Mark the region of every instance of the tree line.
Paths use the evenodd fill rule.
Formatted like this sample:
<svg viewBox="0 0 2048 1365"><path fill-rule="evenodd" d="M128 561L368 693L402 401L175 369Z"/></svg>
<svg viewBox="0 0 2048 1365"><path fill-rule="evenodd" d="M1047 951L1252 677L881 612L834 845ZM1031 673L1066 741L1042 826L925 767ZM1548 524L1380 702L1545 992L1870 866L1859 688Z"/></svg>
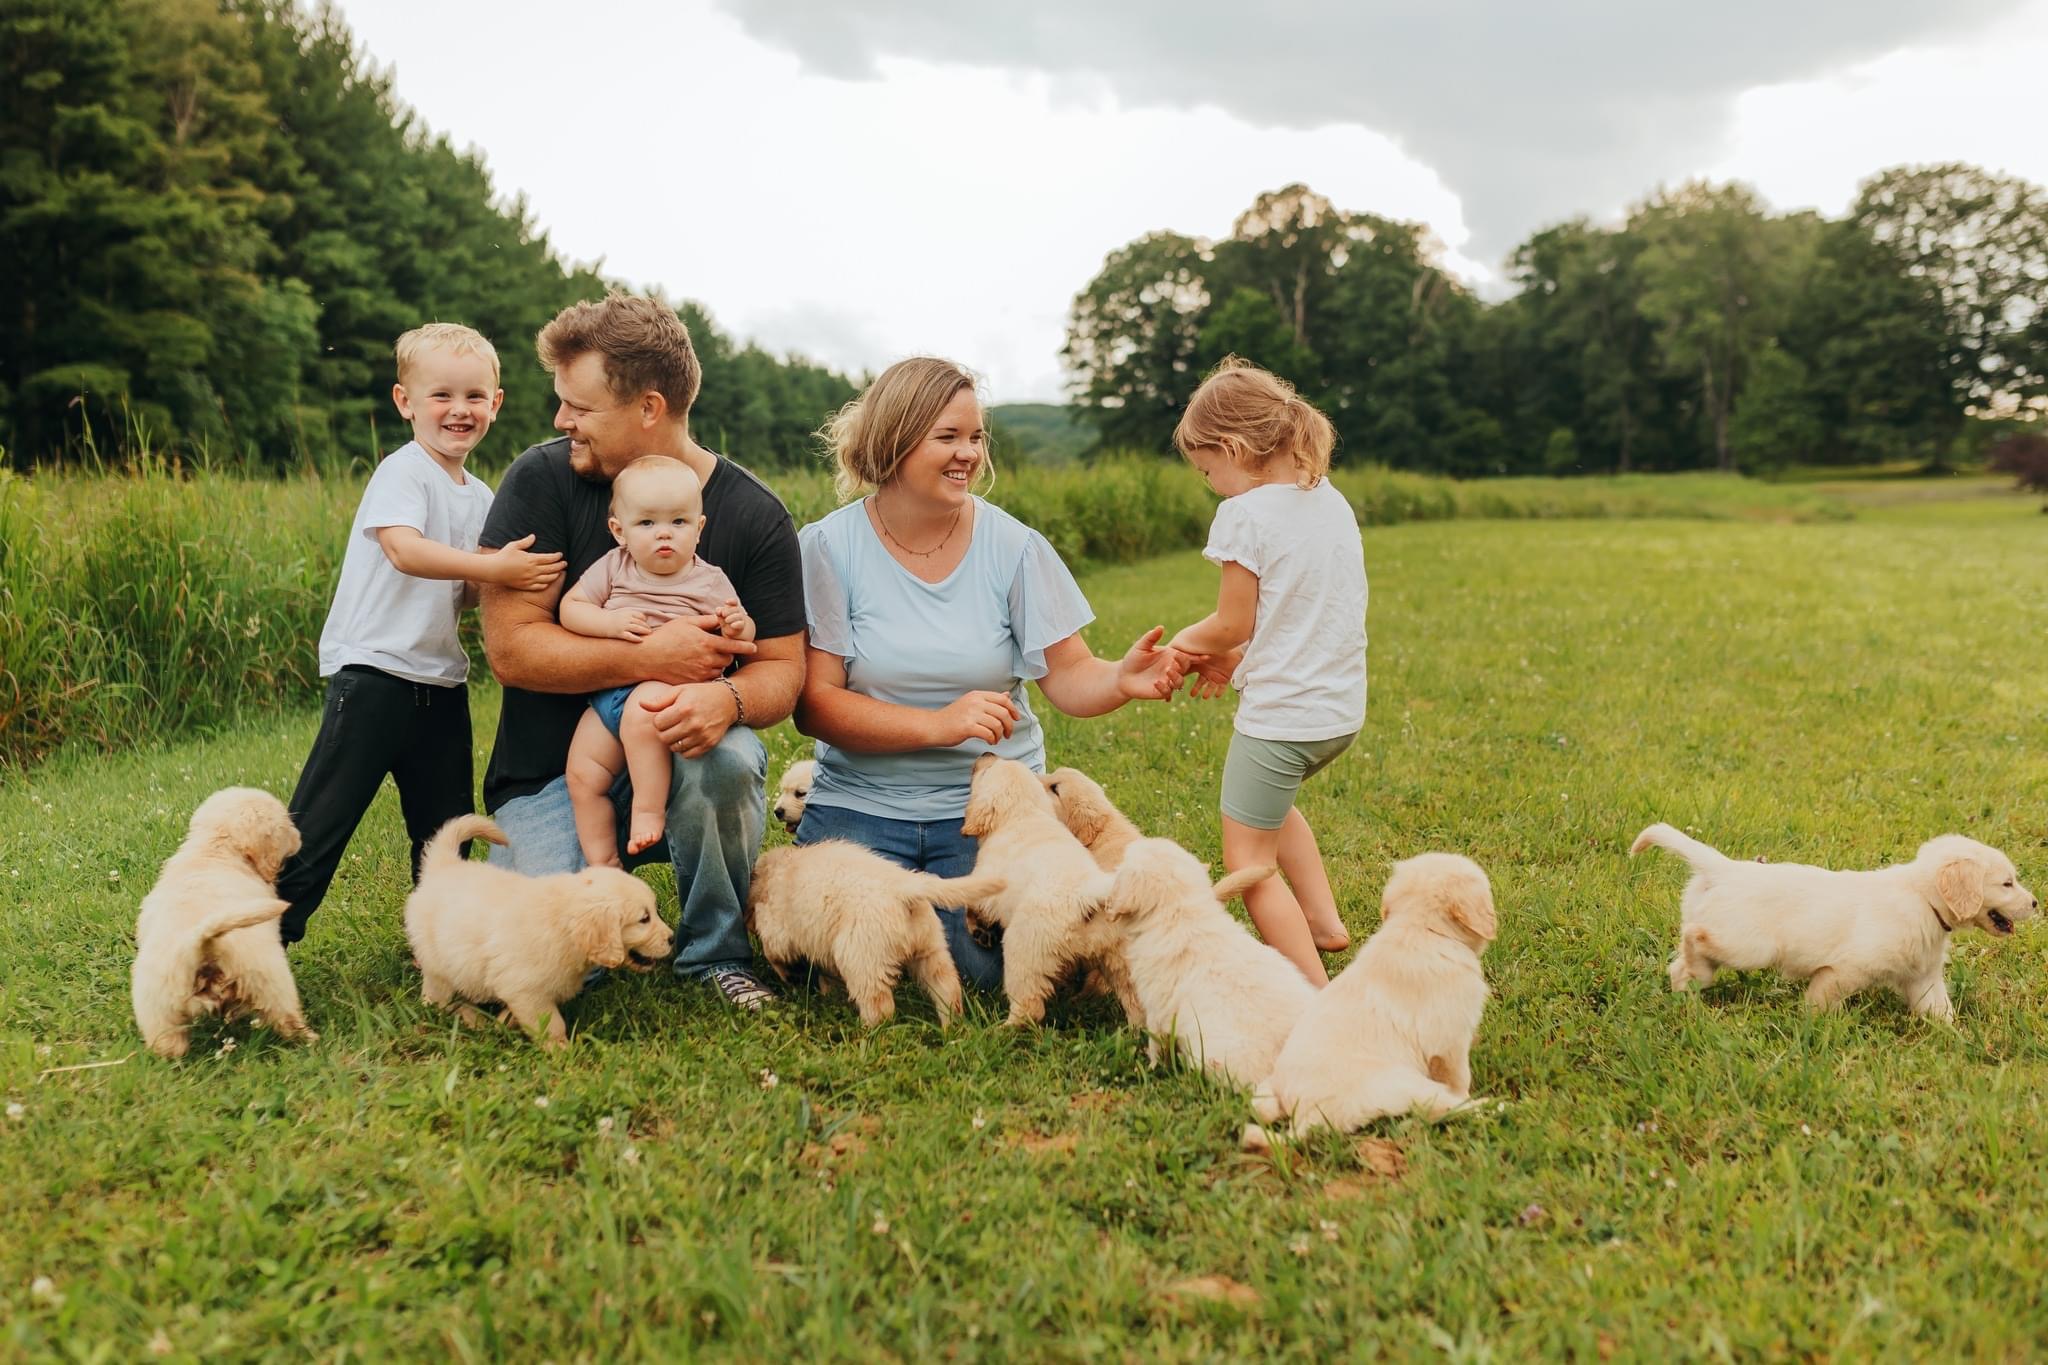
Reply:
<svg viewBox="0 0 2048 1365"><path fill-rule="evenodd" d="M1688 468L1767 469L1791 463L1950 462L2037 413L2048 394L2048 197L2034 184L1957 164L1888 170L1867 179L1844 217L1772 213L1745 185L1692 182L1653 194L1613 227L1579 219L1536 231L1508 259L1513 295L1490 306L1445 271L1425 227L1337 207L1298 183L1259 197L1220 242L1156 231L1118 249L1072 302L1064 351L1078 404L1106 444L1165 450L1177 414L1205 372L1227 354L1243 355L1285 376L1328 411L1341 437L1340 456L1460 475Z"/></svg>
<svg viewBox="0 0 2048 1365"><path fill-rule="evenodd" d="M564 262L521 199L501 200L482 161L422 127L331 9L306 10L291 0L0 0L0 442L17 465L94 450L116 456L139 448L270 465L375 454L403 439L389 400L396 335L426 319L465 321L494 340L510 380L501 422L520 435L547 431L554 400L530 350L535 332L562 307L610 286L594 269ZM707 371L697 424L706 439L769 461L797 459L823 415L855 392L843 375L727 338L697 305L681 304Z"/></svg>

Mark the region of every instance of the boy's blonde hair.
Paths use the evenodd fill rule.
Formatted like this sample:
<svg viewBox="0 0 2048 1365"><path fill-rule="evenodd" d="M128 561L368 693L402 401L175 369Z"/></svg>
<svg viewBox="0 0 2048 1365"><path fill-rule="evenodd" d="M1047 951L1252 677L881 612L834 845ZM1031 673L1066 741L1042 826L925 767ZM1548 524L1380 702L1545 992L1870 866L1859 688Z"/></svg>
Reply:
<svg viewBox="0 0 2048 1365"><path fill-rule="evenodd" d="M552 374L592 351L602 358L611 396L628 403L648 391L661 393L671 418L686 419L701 387L702 369L686 326L673 308L655 299L613 291L600 300L574 303L557 314L536 336L536 351L543 367Z"/></svg>
<svg viewBox="0 0 2048 1365"><path fill-rule="evenodd" d="M667 455L649 455L635 459L612 480L611 513L616 517L622 505L635 494L638 487L656 477L680 475L686 489L685 500L699 514L702 509L702 486L694 471L682 460Z"/></svg>
<svg viewBox="0 0 2048 1365"><path fill-rule="evenodd" d="M1334 429L1326 416L1299 395L1290 383L1235 355L1226 357L1195 391L1173 434L1174 444L1184 457L1197 448L1219 448L1229 462L1240 467L1258 468L1283 455L1295 466L1297 487L1313 488L1328 474L1335 442Z"/></svg>
<svg viewBox="0 0 2048 1365"><path fill-rule="evenodd" d="M842 501L887 482L930 430L946 406L963 390L979 393L976 376L955 362L933 357L915 357L897 362L883 371L864 392L841 408L818 433L830 449L835 465L834 483ZM993 464L985 446L983 492L993 480Z"/></svg>
<svg viewBox="0 0 2048 1365"><path fill-rule="evenodd" d="M499 387L500 373L499 358L491 342L473 328L457 323L431 322L407 331L397 339L394 349L398 382L404 384L424 353L435 350L482 357L490 363L493 389Z"/></svg>

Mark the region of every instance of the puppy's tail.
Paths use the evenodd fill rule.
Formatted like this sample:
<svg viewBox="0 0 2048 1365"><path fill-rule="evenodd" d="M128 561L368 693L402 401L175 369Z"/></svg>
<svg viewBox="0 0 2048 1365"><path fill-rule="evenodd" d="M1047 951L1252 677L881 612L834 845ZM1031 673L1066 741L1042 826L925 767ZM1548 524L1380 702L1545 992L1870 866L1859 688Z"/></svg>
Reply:
<svg viewBox="0 0 2048 1365"><path fill-rule="evenodd" d="M1230 874L1214 884L1214 895L1219 902L1226 903L1244 894L1246 890L1276 873L1277 868L1271 864L1242 870Z"/></svg>
<svg viewBox="0 0 2048 1365"><path fill-rule="evenodd" d="M1696 869L1702 871L1725 866L1732 862L1724 854L1662 822L1647 827L1637 836L1630 849L1631 857L1652 846L1660 847L1680 856Z"/></svg>
<svg viewBox="0 0 2048 1365"><path fill-rule="evenodd" d="M497 845L508 845L508 840L500 828L489 818L473 813L452 818L434 834L423 850L421 861L421 875L440 866L462 862L462 846L471 839L480 838Z"/></svg>
<svg viewBox="0 0 2048 1365"><path fill-rule="evenodd" d="M920 894L929 899L934 905L972 909L980 906L1002 893L1008 886L1007 880L996 875L977 873L955 878L943 878L927 873L911 873Z"/></svg>

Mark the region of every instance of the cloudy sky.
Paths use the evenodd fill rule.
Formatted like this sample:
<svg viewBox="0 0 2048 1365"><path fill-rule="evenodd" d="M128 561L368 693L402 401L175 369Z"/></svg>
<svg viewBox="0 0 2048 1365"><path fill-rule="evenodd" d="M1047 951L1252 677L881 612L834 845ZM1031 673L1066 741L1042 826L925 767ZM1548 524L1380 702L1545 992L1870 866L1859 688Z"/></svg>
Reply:
<svg viewBox="0 0 2048 1365"><path fill-rule="evenodd" d="M727 331L856 372L916 351L951 355L986 374L995 401L1058 400L1064 311L1110 250L1151 229L1219 237L1260 191L1301 180L1341 206L1429 223L1451 268L1489 296L1500 292L1500 260L1533 229L1578 213L1611 220L1656 185L1698 175L1749 180L1774 206L1840 213L1864 175L1895 163L1961 159L2048 182L2048 140L2038 135L2039 73L2048 67L2048 0L1723 0L1717 7L1642 0L1409 0L1271 0L1257 13L1239 0L1047 0L1005 5L913 0L339 0L361 44L430 127L482 152L502 192L524 193L560 251L631 283L702 301Z"/></svg>

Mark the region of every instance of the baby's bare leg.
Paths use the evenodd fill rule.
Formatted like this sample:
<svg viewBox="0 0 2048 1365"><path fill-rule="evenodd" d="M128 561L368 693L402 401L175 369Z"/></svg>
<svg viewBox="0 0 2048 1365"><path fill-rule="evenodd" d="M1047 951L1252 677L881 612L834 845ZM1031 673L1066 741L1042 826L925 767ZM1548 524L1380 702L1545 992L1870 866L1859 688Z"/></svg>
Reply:
<svg viewBox="0 0 2048 1365"><path fill-rule="evenodd" d="M663 683L642 683L628 699L623 714L620 733L631 783L631 812L626 852L636 854L666 837L667 807L673 770L673 756L655 728L655 714L640 704L644 695L669 693L672 689Z"/></svg>
<svg viewBox="0 0 2048 1365"><path fill-rule="evenodd" d="M1281 877L1269 877L1244 891L1244 901L1260 937L1292 962L1311 984L1319 988L1329 981L1302 907ZM1223 859L1226 872L1275 863L1282 840L1282 830L1259 830L1226 816L1222 817Z"/></svg>
<svg viewBox="0 0 2048 1365"><path fill-rule="evenodd" d="M618 866L617 835L610 788L626 764L626 752L593 709L585 708L566 759L565 780L572 807L578 840L586 863L593 866Z"/></svg>

